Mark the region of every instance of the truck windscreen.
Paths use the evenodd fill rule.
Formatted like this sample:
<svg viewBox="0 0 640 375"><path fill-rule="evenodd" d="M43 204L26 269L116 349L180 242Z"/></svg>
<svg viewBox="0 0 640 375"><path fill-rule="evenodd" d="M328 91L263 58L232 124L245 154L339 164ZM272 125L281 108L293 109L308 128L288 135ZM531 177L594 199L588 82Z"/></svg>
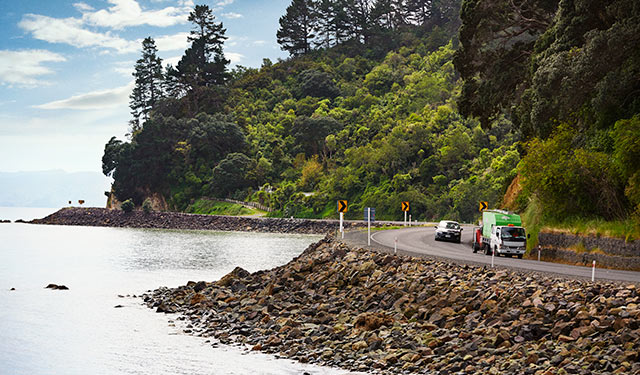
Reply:
<svg viewBox="0 0 640 375"><path fill-rule="evenodd" d="M501 237L506 240L525 240L525 232L523 228L509 227L503 227L501 230Z"/></svg>

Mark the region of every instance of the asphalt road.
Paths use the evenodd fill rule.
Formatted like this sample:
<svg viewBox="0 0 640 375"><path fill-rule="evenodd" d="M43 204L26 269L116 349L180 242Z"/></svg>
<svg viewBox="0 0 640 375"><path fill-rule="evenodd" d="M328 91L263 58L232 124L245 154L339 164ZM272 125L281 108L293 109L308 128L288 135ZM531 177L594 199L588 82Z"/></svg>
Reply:
<svg viewBox="0 0 640 375"><path fill-rule="evenodd" d="M472 226L464 226L461 244L434 240L435 227L415 227L393 230L373 231L371 245L384 247L388 251L393 251L396 238L398 253L409 255L428 256L453 259L459 262L481 264L491 264L492 257L479 252L474 254L471 249L472 233ZM590 280L592 269L588 267L572 266L558 263L542 262L535 260L520 259L494 256L494 265L525 270L567 276L573 278L585 278ZM640 283L640 272L603 269L596 268L595 278L618 281ZM362 246L366 246L366 231L348 234L348 240Z"/></svg>

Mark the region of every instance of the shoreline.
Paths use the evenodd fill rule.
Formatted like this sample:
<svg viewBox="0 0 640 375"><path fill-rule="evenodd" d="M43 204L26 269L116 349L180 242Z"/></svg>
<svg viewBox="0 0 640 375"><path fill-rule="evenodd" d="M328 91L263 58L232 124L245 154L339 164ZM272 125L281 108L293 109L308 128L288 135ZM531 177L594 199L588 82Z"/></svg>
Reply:
<svg viewBox="0 0 640 375"><path fill-rule="evenodd" d="M287 264L273 269L251 273L239 268L215 282L199 281L175 288L159 288L141 297L147 306L160 313L178 313L187 325L185 333L214 339L224 344L235 344L305 363L340 367L346 370L388 374L408 373L523 374L561 373L578 374L640 373L640 310L638 306L640 299L636 286L610 282L593 283L484 267L385 254L346 245L327 236Z"/></svg>
<svg viewBox="0 0 640 375"><path fill-rule="evenodd" d="M114 210L103 208L63 208L58 211L41 219L36 219L26 222L31 224L50 225L87 226L167 229L199 230L236 231L274 233L321 234L336 233L339 225L337 220L290 219L234 216L220 216L158 211L146 213L142 211L134 211L127 213L120 210ZM345 230L360 228L366 228L366 222L344 222ZM372 226L381 226L385 224L376 224Z"/></svg>

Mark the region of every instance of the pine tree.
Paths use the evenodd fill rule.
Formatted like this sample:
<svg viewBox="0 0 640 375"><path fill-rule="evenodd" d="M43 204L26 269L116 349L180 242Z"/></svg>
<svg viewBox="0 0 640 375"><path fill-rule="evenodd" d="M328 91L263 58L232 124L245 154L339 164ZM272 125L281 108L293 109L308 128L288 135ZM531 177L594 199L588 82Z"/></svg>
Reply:
<svg viewBox="0 0 640 375"><path fill-rule="evenodd" d="M140 130L141 125L141 120L145 121L149 119L149 114L155 104L163 95L162 83L163 83L162 61L157 55L157 49L154 40L150 37L146 37L142 43L142 57L136 61L134 74L135 80L135 85L130 97L130 106L133 119L130 123L131 127L131 135Z"/></svg>
<svg viewBox="0 0 640 375"><path fill-rule="evenodd" d="M207 5L197 5L187 19L194 23L194 28L190 33L188 40L191 44L175 68L169 72L174 83L177 79L186 91L200 87L212 86L224 84L229 76L227 65L231 62L224 57L223 48L224 41L228 38L225 36L226 30L221 23L215 23L215 16ZM181 89L177 91L185 91Z"/></svg>
<svg viewBox="0 0 640 375"><path fill-rule="evenodd" d="M287 51L293 56L305 54L311 50L311 44L315 36L313 32L316 27L317 21L317 17L314 8L314 3L310 0L293 0L291 4L287 7L286 14L279 19L280 28L277 32L277 42L281 45L281 49Z"/></svg>

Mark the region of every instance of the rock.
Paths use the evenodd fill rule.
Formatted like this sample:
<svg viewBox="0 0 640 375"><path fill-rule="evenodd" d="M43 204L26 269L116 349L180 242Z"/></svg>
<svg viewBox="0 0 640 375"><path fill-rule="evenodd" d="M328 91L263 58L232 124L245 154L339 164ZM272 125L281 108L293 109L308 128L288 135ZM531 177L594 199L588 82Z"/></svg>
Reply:
<svg viewBox="0 0 640 375"><path fill-rule="evenodd" d="M201 281L197 283L193 286L193 288L194 292L198 293L206 288L207 286L206 282L202 281Z"/></svg>
<svg viewBox="0 0 640 375"><path fill-rule="evenodd" d="M17 290L13 287L9 289L11 290L9 291L13 291Z"/></svg>
<svg viewBox="0 0 640 375"><path fill-rule="evenodd" d="M48 284L45 288L47 289L60 290L68 290L69 288L67 286L63 285L52 284Z"/></svg>
<svg viewBox="0 0 640 375"><path fill-rule="evenodd" d="M121 305L115 305L114 308L122 308L125 306Z"/></svg>
<svg viewBox="0 0 640 375"><path fill-rule="evenodd" d="M200 284L203 288L196 291L196 281L177 288L160 288L141 297L148 306L160 312L176 312L192 334L215 338L223 344L235 344L307 363L341 367L346 370L390 374L428 373L439 374L586 374L639 373L640 321L639 297L634 289L614 283L571 280L509 270L496 271L434 260L392 256L346 246L328 237L312 245L287 265L251 274L238 268L217 282Z"/></svg>
<svg viewBox="0 0 640 375"><path fill-rule="evenodd" d="M375 330L383 326L388 326L393 324L393 318L385 314L379 313L364 313L357 316L354 322L354 328L367 331Z"/></svg>

